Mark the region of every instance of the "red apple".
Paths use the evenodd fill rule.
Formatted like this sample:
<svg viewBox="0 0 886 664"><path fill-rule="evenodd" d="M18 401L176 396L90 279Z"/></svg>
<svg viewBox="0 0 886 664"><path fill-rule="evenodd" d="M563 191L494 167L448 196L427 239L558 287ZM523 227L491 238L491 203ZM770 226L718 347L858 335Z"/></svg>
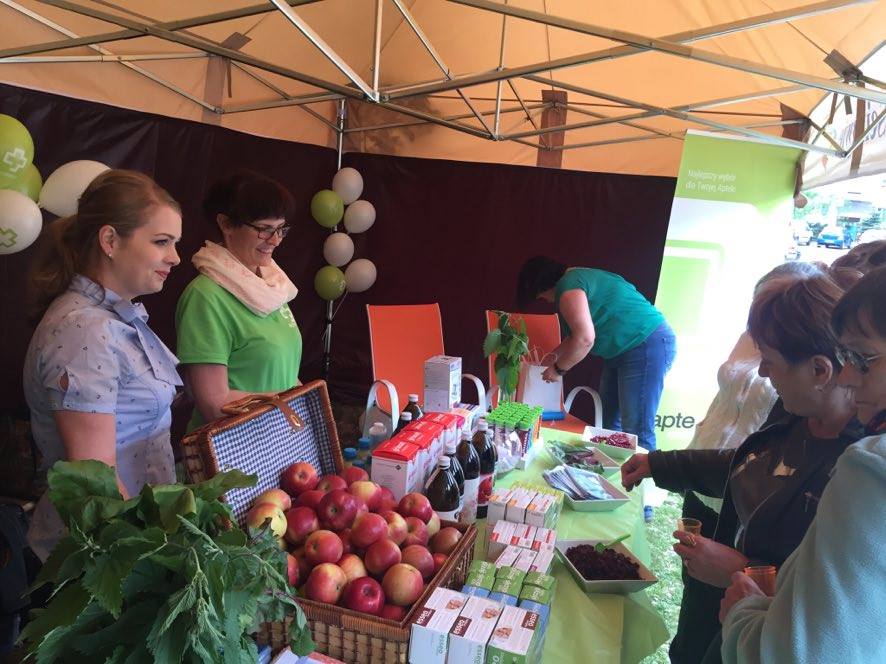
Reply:
<svg viewBox="0 0 886 664"><path fill-rule="evenodd" d="M382 486L381 491L382 495L378 506L375 511L379 513L390 510L395 511L397 510L398 502L394 496L393 492L389 488Z"/></svg>
<svg viewBox="0 0 886 664"><path fill-rule="evenodd" d="M381 488L378 484L368 481L358 481L351 484L348 489L351 494L364 500L370 511L374 511L377 509L382 497Z"/></svg>
<svg viewBox="0 0 886 664"><path fill-rule="evenodd" d="M325 494L325 491L315 489L313 490L305 491L298 496L295 502L295 506L301 506L308 507L316 511L319 505L319 503Z"/></svg>
<svg viewBox="0 0 886 664"><path fill-rule="evenodd" d="M412 516L405 518L407 528L407 535L403 542L403 546L407 546L416 544L424 546L428 544L428 533L426 524L419 518Z"/></svg>
<svg viewBox="0 0 886 664"><path fill-rule="evenodd" d="M442 568L448 558L448 554L438 553L433 553L434 569L434 575Z"/></svg>
<svg viewBox="0 0 886 664"><path fill-rule="evenodd" d="M295 546L301 545L311 533L319 529L319 522L315 511L307 507L295 507L286 512L287 529L285 535L286 541Z"/></svg>
<svg viewBox="0 0 886 664"><path fill-rule="evenodd" d="M408 564L400 563L394 565L388 569L383 578L382 585L386 597L390 603L404 607L413 604L420 596L424 589L424 582L418 569Z"/></svg>
<svg viewBox="0 0 886 664"><path fill-rule="evenodd" d="M295 556L288 553L286 554L287 560L287 578L290 585L296 588L299 584L299 563Z"/></svg>
<svg viewBox="0 0 886 664"><path fill-rule="evenodd" d="M380 617L398 622L402 621L407 616L407 611L405 607L398 606L391 604L385 604L379 614Z"/></svg>
<svg viewBox="0 0 886 664"><path fill-rule="evenodd" d="M268 503L264 503L255 506L250 509L246 516L246 524L251 527L257 529L261 529L267 519L271 519L270 528L275 537L280 538L285 534L287 527L286 518L280 508L275 505Z"/></svg>
<svg viewBox="0 0 886 664"><path fill-rule="evenodd" d="M369 475L364 469L354 466L347 466L340 474L348 486L357 481L362 481L369 480Z"/></svg>
<svg viewBox="0 0 886 664"><path fill-rule="evenodd" d="M369 512L368 506L366 504L360 497L354 496L354 499L357 507L356 512L357 515Z"/></svg>
<svg viewBox="0 0 886 664"><path fill-rule="evenodd" d="M268 503L273 504L280 508L284 512L291 508L291 499L290 495L281 489L276 488L265 491L258 495L253 502L253 505L258 505L264 503Z"/></svg>
<svg viewBox="0 0 886 664"><path fill-rule="evenodd" d="M392 510L387 510L378 514L388 523L388 538L398 545L402 544L406 537L408 532L406 520L399 514Z"/></svg>
<svg viewBox="0 0 886 664"><path fill-rule="evenodd" d="M431 553L426 547L419 545L409 545L402 550L402 562L411 565L419 570L425 582L433 576L435 568L433 557Z"/></svg>
<svg viewBox="0 0 886 664"><path fill-rule="evenodd" d="M336 475L324 475L316 485L317 489L327 492L337 489L347 489L348 486L344 479Z"/></svg>
<svg viewBox="0 0 886 664"><path fill-rule="evenodd" d="M320 501L317 512L321 526L328 529L337 531L351 527L357 512L357 504L353 496L343 489L335 489L326 494Z"/></svg>
<svg viewBox="0 0 886 664"><path fill-rule="evenodd" d="M388 523L382 516L368 512L359 515L355 521L351 530L350 541L354 547L365 549L380 538L387 537L388 531Z"/></svg>
<svg viewBox="0 0 886 664"><path fill-rule="evenodd" d="M344 571L333 563L322 563L313 569L309 576L305 587L306 595L309 599L330 604L338 604L347 581Z"/></svg>
<svg viewBox="0 0 886 664"><path fill-rule="evenodd" d="M305 543L305 555L310 564L317 565L324 563L336 563L342 556L343 545L337 534L328 530L318 530L310 534Z"/></svg>
<svg viewBox="0 0 886 664"><path fill-rule="evenodd" d="M353 553L353 548L351 544L350 538L351 528L347 528L337 533L342 543L343 549L343 554Z"/></svg>
<svg viewBox="0 0 886 664"><path fill-rule="evenodd" d="M403 496L398 505L397 511L404 517L415 517L420 519L423 523L427 524L433 514L433 510L427 497L420 493L413 492Z"/></svg>
<svg viewBox="0 0 886 664"><path fill-rule="evenodd" d="M376 541L368 548L364 557L364 563L368 571L374 575L380 577L393 565L400 563L401 559L401 552L399 547L389 539L384 538Z"/></svg>
<svg viewBox="0 0 886 664"><path fill-rule="evenodd" d="M429 538L432 538L439 531L441 527L441 523L439 515L435 511L427 524L427 527Z"/></svg>
<svg viewBox="0 0 886 664"><path fill-rule="evenodd" d="M341 603L348 608L373 615L378 615L385 603L385 596L381 586L376 580L366 575L349 583L345 588Z"/></svg>
<svg viewBox="0 0 886 664"><path fill-rule="evenodd" d="M345 572L348 582L352 581L361 577L366 577L368 574L363 561L355 554L348 553L343 555L341 559L336 564Z"/></svg>
<svg viewBox="0 0 886 664"><path fill-rule="evenodd" d="M444 527L434 537L430 544L430 550L434 553L439 553L450 554L455 548L463 534L457 529L453 527Z"/></svg>
<svg viewBox="0 0 886 664"><path fill-rule="evenodd" d="M299 582L304 583L307 579L312 568L313 568L313 564L307 560L304 545L292 551L291 554L296 560L298 564L299 576Z"/></svg>
<svg viewBox="0 0 886 664"><path fill-rule="evenodd" d="M304 462L299 462L289 466L281 472L280 485L284 491L292 496L296 496L306 491L314 489L318 482L318 478L316 470L310 463Z"/></svg>

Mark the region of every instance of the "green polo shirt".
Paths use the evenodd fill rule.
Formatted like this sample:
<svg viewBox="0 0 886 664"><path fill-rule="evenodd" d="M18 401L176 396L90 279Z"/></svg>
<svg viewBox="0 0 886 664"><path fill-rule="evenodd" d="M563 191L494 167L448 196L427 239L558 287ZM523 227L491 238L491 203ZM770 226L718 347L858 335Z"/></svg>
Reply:
<svg viewBox="0 0 886 664"><path fill-rule="evenodd" d="M275 392L292 388L297 384L302 352L302 336L288 304L284 304L277 310L266 316L257 315L251 311L232 294L206 276L200 274L186 287L176 307L177 355L182 364L222 364L228 367L228 381L230 389L248 392ZM189 431L201 426L204 422L196 407L188 426Z"/></svg>
<svg viewBox="0 0 886 664"><path fill-rule="evenodd" d="M619 275L602 270L589 268L576 268L567 271L555 286L555 303L559 312L560 299L564 292L576 289L583 291L586 295L597 338L590 352L605 359L611 359L641 344L665 321L664 317L634 286ZM570 334L568 325L561 315L560 320L564 337Z"/></svg>

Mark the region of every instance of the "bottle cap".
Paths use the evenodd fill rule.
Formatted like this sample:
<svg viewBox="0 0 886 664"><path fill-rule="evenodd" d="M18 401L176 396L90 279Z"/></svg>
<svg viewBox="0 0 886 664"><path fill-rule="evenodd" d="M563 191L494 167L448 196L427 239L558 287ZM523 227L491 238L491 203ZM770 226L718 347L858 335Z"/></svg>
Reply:
<svg viewBox="0 0 886 664"><path fill-rule="evenodd" d="M487 420L481 418L478 422L477 426L478 430L483 431L487 431L488 429L488 424Z"/></svg>
<svg viewBox="0 0 886 664"><path fill-rule="evenodd" d="M412 413L408 411L403 411L400 415L400 419L408 422L412 420Z"/></svg>
<svg viewBox="0 0 886 664"><path fill-rule="evenodd" d="M371 439L367 437L361 437L358 441L358 448L362 450L363 449L368 449L371 445Z"/></svg>
<svg viewBox="0 0 886 664"><path fill-rule="evenodd" d="M346 460L351 460L356 458L357 454L357 450L352 447L346 447L343 451L343 455Z"/></svg>
<svg viewBox="0 0 886 664"><path fill-rule="evenodd" d="M445 454L448 455L452 454L453 456L456 452L457 446L455 441L450 441L445 444Z"/></svg>
<svg viewBox="0 0 886 664"><path fill-rule="evenodd" d="M408 401L417 403L418 401L418 394L416 394L412 393L408 395Z"/></svg>
<svg viewBox="0 0 886 664"><path fill-rule="evenodd" d="M438 467L442 469L448 469L450 466L450 461L449 457L444 455L439 458L438 463Z"/></svg>

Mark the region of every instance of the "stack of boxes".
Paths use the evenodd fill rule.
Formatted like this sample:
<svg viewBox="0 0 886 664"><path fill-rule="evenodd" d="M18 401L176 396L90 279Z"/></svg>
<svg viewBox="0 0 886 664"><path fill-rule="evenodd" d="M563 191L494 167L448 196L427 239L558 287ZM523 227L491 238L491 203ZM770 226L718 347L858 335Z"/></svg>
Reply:
<svg viewBox="0 0 886 664"><path fill-rule="evenodd" d="M514 453L519 456L524 456L539 438L540 432L541 416L544 409L517 402L503 402L486 416L496 444L513 449Z"/></svg>
<svg viewBox="0 0 886 664"><path fill-rule="evenodd" d="M441 588L435 590L413 622L410 642L409 663L414 664L473 664L511 662L515 664L535 664L540 661L555 585L554 577L538 574L523 574L510 569L495 579L495 583L509 592L499 591L486 597L467 585L461 593ZM496 568L483 561L475 561L469 571L469 577L496 575Z"/></svg>

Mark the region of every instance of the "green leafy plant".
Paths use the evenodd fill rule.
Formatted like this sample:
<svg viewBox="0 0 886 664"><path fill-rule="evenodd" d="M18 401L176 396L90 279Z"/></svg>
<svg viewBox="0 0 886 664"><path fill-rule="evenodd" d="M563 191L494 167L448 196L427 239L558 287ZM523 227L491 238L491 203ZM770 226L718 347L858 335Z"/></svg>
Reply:
<svg viewBox="0 0 886 664"><path fill-rule="evenodd" d="M507 312L495 311L499 318L497 327L488 333L483 344L484 357L488 357L495 354L494 368L503 399L512 400L516 392L522 358L529 352L525 321L520 317L519 322L519 328L514 325Z"/></svg>
<svg viewBox="0 0 886 664"><path fill-rule="evenodd" d="M51 600L23 630L20 640L28 645L28 656L40 664L54 662L102 662L109 664L220 662L227 664L255 664L258 649L250 636L262 621L277 621L293 616L289 633L292 651L304 655L314 650L307 622L286 579L286 557L267 527L248 534L236 526L230 506L218 499L229 490L255 485L257 478L233 469L200 484L145 486L139 495L124 501L117 488L114 469L98 461L57 462L48 473L49 496L70 531L51 553L31 590L48 583L54 584Z"/></svg>

